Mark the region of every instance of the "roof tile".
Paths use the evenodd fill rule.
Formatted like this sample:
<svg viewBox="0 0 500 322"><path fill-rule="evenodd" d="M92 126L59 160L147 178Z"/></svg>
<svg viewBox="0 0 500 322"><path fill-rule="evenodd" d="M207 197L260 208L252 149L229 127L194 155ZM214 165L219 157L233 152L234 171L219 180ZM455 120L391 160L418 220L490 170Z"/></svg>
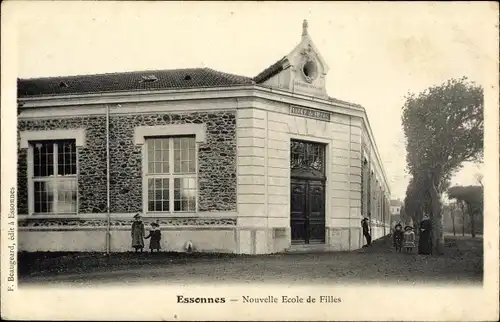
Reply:
<svg viewBox="0 0 500 322"><path fill-rule="evenodd" d="M103 74L59 77L24 79L18 79L18 97L24 97L46 95L57 95L110 92L119 91L151 90L191 88L216 87L226 87L244 85L250 85L255 83L251 78L242 76L225 73L208 68L192 68L190 69L156 70Z"/></svg>
<svg viewBox="0 0 500 322"><path fill-rule="evenodd" d="M154 90L200 88L227 87L260 84L283 70L287 58L285 56L253 78L226 73L207 68L195 68L164 70L154 70L114 73L86 75L23 79L18 79L17 87L18 98L24 98L38 96L43 96L85 94L126 91ZM329 97L329 101L361 107L359 105Z"/></svg>

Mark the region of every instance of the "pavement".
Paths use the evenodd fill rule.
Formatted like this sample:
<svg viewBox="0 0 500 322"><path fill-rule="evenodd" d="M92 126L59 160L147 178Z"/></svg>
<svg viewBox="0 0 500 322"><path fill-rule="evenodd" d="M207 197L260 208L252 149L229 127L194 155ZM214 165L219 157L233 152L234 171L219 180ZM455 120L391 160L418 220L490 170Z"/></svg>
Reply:
<svg viewBox="0 0 500 322"><path fill-rule="evenodd" d="M420 285L441 283L448 284L481 284L483 276L483 261L482 238L470 238L446 236L445 255L437 256L397 253L391 247L389 238L377 241L371 247L349 252L341 252L257 255L194 255L161 253L157 254L113 254L111 258L105 260L103 254L88 258L82 254L80 259L71 255L42 260L37 259L29 261L20 256L19 263L23 265L19 280L20 285L35 285L40 284L93 286L107 284L138 284L161 281L170 284L213 284L250 283L309 284L341 284L345 283L364 284L409 284Z"/></svg>

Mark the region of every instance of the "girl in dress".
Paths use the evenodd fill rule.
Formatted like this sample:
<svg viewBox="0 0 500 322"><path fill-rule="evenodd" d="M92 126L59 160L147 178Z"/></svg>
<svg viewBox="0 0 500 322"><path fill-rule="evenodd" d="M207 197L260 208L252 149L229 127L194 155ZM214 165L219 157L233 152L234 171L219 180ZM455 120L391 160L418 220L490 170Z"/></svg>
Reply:
<svg viewBox="0 0 500 322"><path fill-rule="evenodd" d="M398 223L395 227L395 229L393 233L393 244L396 249L397 252L401 252L402 249L403 235L402 225Z"/></svg>
<svg viewBox="0 0 500 322"><path fill-rule="evenodd" d="M405 231L403 235L403 248L404 246L406 252L412 252L414 247L416 246L415 243L415 234L413 230L413 227L409 226L405 226Z"/></svg>
<svg viewBox="0 0 500 322"><path fill-rule="evenodd" d="M159 228L159 224L158 224L154 222L150 225L152 226L152 230L150 231L149 235L145 237L146 239L150 238L150 243L149 247L151 251L152 254L155 249L158 253L161 247L160 245L161 237L161 232Z"/></svg>

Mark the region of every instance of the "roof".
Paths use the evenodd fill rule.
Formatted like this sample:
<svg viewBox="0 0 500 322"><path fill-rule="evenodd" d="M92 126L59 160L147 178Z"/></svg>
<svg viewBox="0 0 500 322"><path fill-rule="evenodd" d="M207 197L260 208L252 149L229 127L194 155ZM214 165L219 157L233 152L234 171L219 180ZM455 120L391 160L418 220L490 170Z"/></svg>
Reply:
<svg viewBox="0 0 500 322"><path fill-rule="evenodd" d="M275 75L279 73L284 70L288 60L287 56L283 57L257 75L253 79L257 84L261 84ZM362 108L362 106L358 104L338 99L331 97L326 98L332 102L336 103L349 105L354 107L358 107Z"/></svg>
<svg viewBox="0 0 500 322"><path fill-rule="evenodd" d="M390 205L393 206L402 206L403 204L401 200L399 199L395 200L390 200Z"/></svg>
<svg viewBox="0 0 500 322"><path fill-rule="evenodd" d="M259 84L269 79L280 72L284 69L283 66L287 59L287 57L285 56L279 60L261 72L261 73L254 77L254 81Z"/></svg>
<svg viewBox="0 0 500 322"><path fill-rule="evenodd" d="M18 97L24 97L44 95L53 95L76 94L140 90L151 90L193 88L225 87L255 84L254 80L248 77L230 74L221 72L208 68L192 68L190 69L156 70L90 75L25 79L18 79Z"/></svg>
<svg viewBox="0 0 500 322"><path fill-rule="evenodd" d="M176 89L225 87L260 84L283 70L287 60L286 55L253 78L218 71L208 68L196 68L161 70L152 70L101 74L22 79L17 80L17 91L19 99L36 96L55 95L87 94L107 92ZM361 105L337 99L329 96L328 101L360 107Z"/></svg>

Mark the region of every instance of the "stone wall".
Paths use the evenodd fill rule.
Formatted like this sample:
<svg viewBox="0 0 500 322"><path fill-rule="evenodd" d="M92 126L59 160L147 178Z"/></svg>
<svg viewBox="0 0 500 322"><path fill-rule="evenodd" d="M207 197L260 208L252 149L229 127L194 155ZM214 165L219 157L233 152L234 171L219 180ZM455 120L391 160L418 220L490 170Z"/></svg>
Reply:
<svg viewBox="0 0 500 322"><path fill-rule="evenodd" d="M142 158L141 147L133 144L134 127L174 124L206 123L206 141L198 146L198 160L199 211L236 211L236 118L234 110L229 112L166 114L110 116L110 176L111 213L128 213L142 210ZM19 131L28 131L83 128L86 130L86 146L78 149L78 158L79 176L78 183L79 213L106 213L106 121L104 117L80 117L51 120L44 119L34 120L20 120L18 126ZM28 213L26 150L18 149L18 212L23 215Z"/></svg>
<svg viewBox="0 0 500 322"><path fill-rule="evenodd" d="M99 213L106 212L106 130L105 117L74 117L76 118L21 120L18 121L18 131L37 131L52 130L73 129L82 128L86 130L86 146L77 148L79 173L78 188L78 199L79 213ZM28 214L27 160L27 149L20 149L18 144L18 214Z"/></svg>

